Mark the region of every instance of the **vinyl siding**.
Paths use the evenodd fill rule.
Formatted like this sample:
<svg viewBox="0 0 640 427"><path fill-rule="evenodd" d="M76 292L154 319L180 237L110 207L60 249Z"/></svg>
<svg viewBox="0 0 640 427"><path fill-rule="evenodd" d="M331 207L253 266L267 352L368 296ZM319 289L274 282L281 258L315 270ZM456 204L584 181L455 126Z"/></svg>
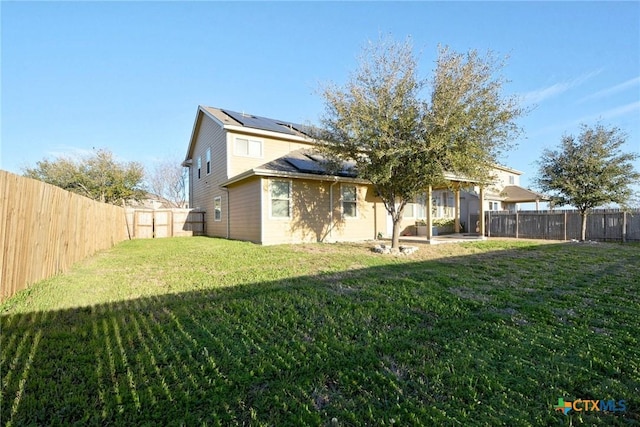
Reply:
<svg viewBox="0 0 640 427"><path fill-rule="evenodd" d="M190 169L191 190L190 199L190 207L205 210L205 234L209 236L227 237L227 197L226 192L219 185L227 179L226 144L225 130L208 116L202 115L199 126L196 130L196 138L192 154L193 164ZM214 198L219 196L222 200L222 214L221 221L214 221ZM211 173L207 176L206 169L206 152L209 147L211 151ZM197 160L199 156L202 160L201 175L199 179L197 173Z"/></svg>
<svg viewBox="0 0 640 427"><path fill-rule="evenodd" d="M287 219L270 217L271 200L269 183L271 179L262 179L262 244L274 244L308 242L354 241L372 239L376 236L376 199L373 195L373 189L367 186L357 185L358 195L358 218L343 218L340 197L340 183L332 186L332 182L293 179L292 186L291 217ZM333 205L333 222L331 211ZM330 200L333 193L333 203Z"/></svg>
<svg viewBox="0 0 640 427"><path fill-rule="evenodd" d="M292 151L303 148L310 148L314 145L304 143L289 141L282 139L267 138L262 136L256 136L234 132L227 132L227 147L229 155L229 161L228 166L229 170L228 177L230 178L251 169L255 168L285 155ZM258 158L236 155L234 150L236 137L262 141L262 157Z"/></svg>
<svg viewBox="0 0 640 427"><path fill-rule="evenodd" d="M229 187L230 235L230 239L245 240L260 243L260 229L261 225L260 220L260 201L261 179L256 177Z"/></svg>

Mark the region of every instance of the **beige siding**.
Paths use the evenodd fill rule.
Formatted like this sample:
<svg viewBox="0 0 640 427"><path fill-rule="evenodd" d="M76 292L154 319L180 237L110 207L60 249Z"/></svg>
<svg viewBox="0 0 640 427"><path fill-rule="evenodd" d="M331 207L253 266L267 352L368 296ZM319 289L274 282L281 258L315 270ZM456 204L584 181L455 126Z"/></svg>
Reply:
<svg viewBox="0 0 640 427"><path fill-rule="evenodd" d="M199 126L196 130L196 137L193 152L193 164L190 170L191 192L190 200L192 208L200 209L205 211L205 226L207 235L212 236L226 237L227 231L226 226L227 206L226 193L219 185L227 179L226 144L225 132L220 125L206 115L202 115ZM219 196L222 200L222 216L221 221L214 221L214 198ZM207 175L206 166L206 152L209 147L211 151L211 173ZM200 178L198 178L197 163L198 156L202 162Z"/></svg>
<svg viewBox="0 0 640 427"><path fill-rule="evenodd" d="M493 185L488 189L499 192L505 187L509 185L520 185L520 176L513 172L496 168L492 171L492 175L495 177ZM513 177L513 183L510 183L510 177Z"/></svg>
<svg viewBox="0 0 640 427"><path fill-rule="evenodd" d="M358 194L358 213L357 218L343 218L341 200L340 183L335 184L328 182L305 180L291 180L292 186L291 217L287 219L275 218L271 217L270 179L263 179L262 184L262 244L271 244L313 242L354 241L372 239L376 237L376 199L373 195L373 188L357 184Z"/></svg>
<svg viewBox="0 0 640 427"><path fill-rule="evenodd" d="M285 155L292 151L303 148L312 148L311 144L289 141L282 139L275 139L262 136L256 136L234 132L227 132L227 144L229 156L229 160L228 167L229 171L228 176L230 178L249 170L255 168ZM248 157L235 154L235 141L237 137L255 140L262 142L262 157Z"/></svg>
<svg viewBox="0 0 640 427"><path fill-rule="evenodd" d="M230 235L230 239L245 240L260 243L261 239L260 209L261 185L261 179L257 177L229 187Z"/></svg>

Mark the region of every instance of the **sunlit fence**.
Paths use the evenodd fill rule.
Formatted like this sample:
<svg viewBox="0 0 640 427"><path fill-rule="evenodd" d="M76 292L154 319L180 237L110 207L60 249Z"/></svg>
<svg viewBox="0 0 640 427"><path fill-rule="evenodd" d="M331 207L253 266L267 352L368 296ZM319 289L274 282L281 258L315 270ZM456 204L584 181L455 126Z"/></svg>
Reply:
<svg viewBox="0 0 640 427"><path fill-rule="evenodd" d="M205 212L203 211L188 209L154 209L126 208L127 228L127 233L130 238L156 238L204 235L205 227Z"/></svg>
<svg viewBox="0 0 640 427"><path fill-rule="evenodd" d="M568 210L557 210L555 211L524 211L512 212L494 211L486 212L485 216L487 235L494 237L508 237L559 240L581 239L581 216L578 211ZM587 217L586 240L602 241L640 242L640 209L625 211L614 209L603 209L590 212Z"/></svg>
<svg viewBox="0 0 640 427"><path fill-rule="evenodd" d="M108 248L127 238L125 212L123 208L98 202L45 183L6 172L0 170L0 241L2 245L0 253L0 300L4 300L38 281L67 270L72 264L89 256L100 250Z"/></svg>

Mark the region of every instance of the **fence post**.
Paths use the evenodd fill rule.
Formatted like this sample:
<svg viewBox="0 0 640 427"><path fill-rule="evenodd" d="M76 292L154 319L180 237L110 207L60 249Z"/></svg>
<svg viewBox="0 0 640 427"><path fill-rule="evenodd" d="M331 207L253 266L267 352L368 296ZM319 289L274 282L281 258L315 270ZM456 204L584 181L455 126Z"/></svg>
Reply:
<svg viewBox="0 0 640 427"><path fill-rule="evenodd" d="M515 225L515 238L518 238L519 236L519 216L517 208L516 207L515 216L515 220L516 224Z"/></svg>
<svg viewBox="0 0 640 427"><path fill-rule="evenodd" d="M563 240L567 241L567 212L565 209L564 214L564 238Z"/></svg>
<svg viewBox="0 0 640 427"><path fill-rule="evenodd" d="M626 243L626 239L627 231L626 233L627 224L627 220L626 211L623 211L622 226L622 242L625 243Z"/></svg>

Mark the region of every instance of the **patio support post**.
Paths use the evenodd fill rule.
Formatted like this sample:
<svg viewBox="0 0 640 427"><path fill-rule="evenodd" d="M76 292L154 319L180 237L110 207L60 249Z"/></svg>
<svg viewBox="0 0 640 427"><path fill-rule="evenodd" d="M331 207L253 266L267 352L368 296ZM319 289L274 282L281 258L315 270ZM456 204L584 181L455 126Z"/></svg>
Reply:
<svg viewBox="0 0 640 427"><path fill-rule="evenodd" d="M485 235L485 219L484 196L484 186L481 185L479 191L479 233L482 239Z"/></svg>
<svg viewBox="0 0 640 427"><path fill-rule="evenodd" d="M426 206L426 220L427 232L426 234L427 240L431 241L432 237L433 237L432 232L432 210L433 206L432 195L432 187L430 184L427 189Z"/></svg>
<svg viewBox="0 0 640 427"><path fill-rule="evenodd" d="M460 233L460 189L459 185L456 185L455 190L455 207L454 218L455 216L454 223L454 232L456 233Z"/></svg>

